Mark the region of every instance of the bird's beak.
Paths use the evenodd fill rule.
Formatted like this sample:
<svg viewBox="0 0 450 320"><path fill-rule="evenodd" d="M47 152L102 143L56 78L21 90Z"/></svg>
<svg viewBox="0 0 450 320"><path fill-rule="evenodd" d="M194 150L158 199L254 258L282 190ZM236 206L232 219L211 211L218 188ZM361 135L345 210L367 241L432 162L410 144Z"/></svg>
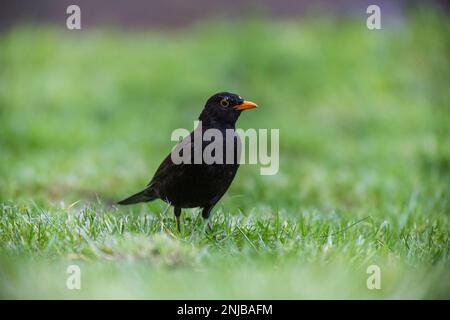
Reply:
<svg viewBox="0 0 450 320"><path fill-rule="evenodd" d="M250 101L244 101L240 104L235 106L234 108L237 110L245 110L255 108L258 106L256 104Z"/></svg>

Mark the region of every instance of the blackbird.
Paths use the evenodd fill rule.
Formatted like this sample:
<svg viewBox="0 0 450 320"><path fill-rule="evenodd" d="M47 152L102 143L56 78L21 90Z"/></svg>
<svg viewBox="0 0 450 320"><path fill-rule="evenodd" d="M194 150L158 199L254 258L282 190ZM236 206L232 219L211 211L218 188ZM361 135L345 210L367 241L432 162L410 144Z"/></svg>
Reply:
<svg viewBox="0 0 450 320"><path fill-rule="evenodd" d="M161 199L174 207L174 213L176 217L178 231L180 231L181 208L202 208L202 216L205 220L210 216L211 210L226 192L234 178L239 166L240 146L241 146L239 137L235 132L235 124L243 110L251 109L257 107L255 103L245 100L239 95L227 92L222 92L209 97L199 117L200 125L176 146L170 154L161 163L153 177L144 190L133 195L117 203L123 205L152 201L156 199ZM207 129L214 129L222 134L222 155L217 157L222 160L208 164L203 161L199 163L194 161L195 154L200 148L195 146L195 135L199 133L204 134ZM180 163L173 161L172 153L177 152L182 156L185 150L191 150L185 159L191 160ZM201 139L201 152L215 140ZM226 155L233 152L228 159ZM230 130L233 135L229 135ZM212 152L213 157L216 152Z"/></svg>

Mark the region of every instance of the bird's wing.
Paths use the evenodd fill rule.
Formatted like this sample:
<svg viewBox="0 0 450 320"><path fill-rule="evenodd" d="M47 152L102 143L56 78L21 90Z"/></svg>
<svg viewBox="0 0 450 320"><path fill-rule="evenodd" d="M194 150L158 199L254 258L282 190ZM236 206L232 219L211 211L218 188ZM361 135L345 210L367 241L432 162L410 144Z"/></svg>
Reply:
<svg viewBox="0 0 450 320"><path fill-rule="evenodd" d="M193 156L193 152L194 144L192 143L193 135L192 131L191 134L183 139L180 143L176 145L172 151L162 162L156 171L153 177L149 183L148 183L147 187L150 187L163 180L168 178L169 176L174 174L186 164L183 163L179 164L175 164L172 160L172 152L178 152L182 154L184 148L191 148L191 157Z"/></svg>

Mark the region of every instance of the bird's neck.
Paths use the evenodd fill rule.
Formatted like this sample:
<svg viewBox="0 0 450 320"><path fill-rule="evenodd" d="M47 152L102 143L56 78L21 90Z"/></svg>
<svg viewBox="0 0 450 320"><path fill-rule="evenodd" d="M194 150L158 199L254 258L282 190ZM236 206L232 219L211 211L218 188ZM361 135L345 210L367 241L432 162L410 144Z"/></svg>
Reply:
<svg viewBox="0 0 450 320"><path fill-rule="evenodd" d="M202 121L202 125L203 129L210 129L212 128L221 130L222 129L235 129L235 122L228 122L221 120L221 121L209 118L203 119L200 116L199 121Z"/></svg>

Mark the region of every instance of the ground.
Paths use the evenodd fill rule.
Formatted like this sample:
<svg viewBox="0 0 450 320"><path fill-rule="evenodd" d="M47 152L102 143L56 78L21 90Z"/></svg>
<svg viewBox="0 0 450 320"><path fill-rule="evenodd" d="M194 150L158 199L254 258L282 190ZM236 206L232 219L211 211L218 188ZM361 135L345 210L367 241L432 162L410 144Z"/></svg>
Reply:
<svg viewBox="0 0 450 320"><path fill-rule="evenodd" d="M54 27L16 27L0 36L0 298L446 298L450 298L449 225L450 201L449 67L450 27L447 17L431 12L413 12L404 20L383 26L381 31L369 31L361 20L308 19L287 23L252 19L245 22L223 23L206 22L183 30L157 31L85 30L74 32ZM173 211L160 201L127 207L115 207L114 202L141 189L173 146L169 136L175 128L191 128L208 96L227 89L257 102L260 108L244 113L238 123L239 128L280 128L280 172L273 176L260 176L259 166L243 165L227 194L215 209L207 225L199 217L199 209L184 210L181 233L177 232ZM81 290L69 290L66 285L68 265L81 267ZM368 268L374 265L380 267L381 289L367 289Z"/></svg>

